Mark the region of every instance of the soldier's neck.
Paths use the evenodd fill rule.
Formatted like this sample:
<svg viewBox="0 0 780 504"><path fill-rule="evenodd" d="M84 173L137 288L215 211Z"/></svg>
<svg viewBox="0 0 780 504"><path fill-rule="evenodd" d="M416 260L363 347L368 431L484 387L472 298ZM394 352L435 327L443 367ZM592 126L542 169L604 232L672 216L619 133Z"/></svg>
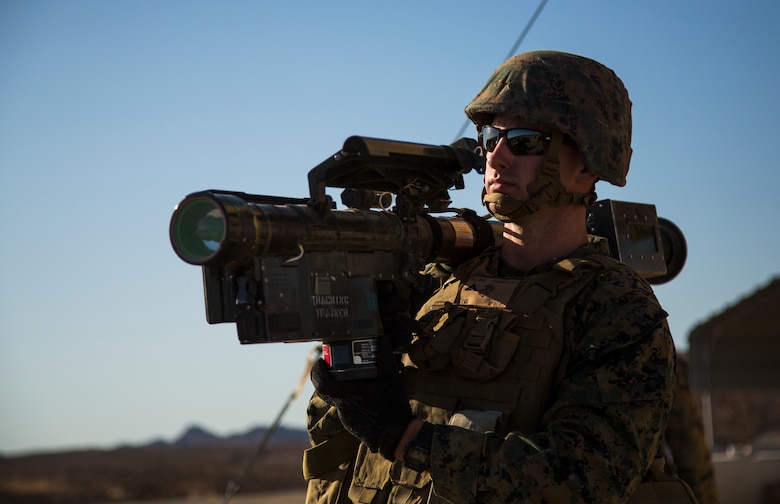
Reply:
<svg viewBox="0 0 780 504"><path fill-rule="evenodd" d="M536 214L524 218L521 223L505 223L504 230L501 257L502 263L513 270L528 271L540 265L568 255L582 245L588 242L588 238L585 223L585 208L581 206L570 206L558 208L544 208Z"/></svg>

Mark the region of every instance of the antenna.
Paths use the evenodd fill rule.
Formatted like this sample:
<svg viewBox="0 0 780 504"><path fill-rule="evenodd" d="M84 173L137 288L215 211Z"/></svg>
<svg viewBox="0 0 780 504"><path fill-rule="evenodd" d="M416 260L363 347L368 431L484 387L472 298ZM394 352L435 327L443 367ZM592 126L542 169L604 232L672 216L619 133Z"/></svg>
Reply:
<svg viewBox="0 0 780 504"><path fill-rule="evenodd" d="M505 60L514 55L529 31L542 11L548 0L542 0L514 44L504 59ZM456 140L462 137L469 125L470 122L467 118L455 138Z"/></svg>

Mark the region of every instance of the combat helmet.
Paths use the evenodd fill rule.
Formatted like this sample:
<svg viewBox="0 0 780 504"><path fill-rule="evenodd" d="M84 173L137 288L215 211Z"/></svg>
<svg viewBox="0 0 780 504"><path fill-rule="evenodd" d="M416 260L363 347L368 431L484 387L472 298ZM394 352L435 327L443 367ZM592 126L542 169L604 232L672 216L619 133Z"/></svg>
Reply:
<svg viewBox="0 0 780 504"><path fill-rule="evenodd" d="M612 70L594 60L565 52L553 51L531 51L514 56L503 63L493 74L483 88L465 109L466 115L479 127L490 123L493 116L500 114L510 115L558 130L574 140L583 155L586 166L604 180L621 187L625 185L631 154L631 102L623 83Z"/></svg>

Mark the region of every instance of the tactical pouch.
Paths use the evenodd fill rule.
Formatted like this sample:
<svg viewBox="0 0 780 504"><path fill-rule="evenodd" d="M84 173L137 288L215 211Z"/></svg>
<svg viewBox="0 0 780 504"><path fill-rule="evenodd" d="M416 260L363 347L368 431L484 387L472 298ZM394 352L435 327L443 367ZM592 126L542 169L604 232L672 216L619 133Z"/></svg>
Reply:
<svg viewBox="0 0 780 504"><path fill-rule="evenodd" d="M383 458L380 454L370 452L365 445L361 445L357 456L354 475L348 494L352 503L366 504L377 502L415 504L426 502L430 489L431 476L429 471L418 472L405 467L401 462L391 462Z"/></svg>
<svg viewBox="0 0 780 504"><path fill-rule="evenodd" d="M348 432L344 431L330 439L324 441L304 451L303 458L303 473L304 479L309 480L320 477L327 473L338 469L343 465L353 460L360 442Z"/></svg>
<svg viewBox="0 0 780 504"><path fill-rule="evenodd" d="M317 478L308 480L305 500L305 504L339 504L346 503L345 497L347 485L350 478L351 464L344 464L344 465Z"/></svg>
<svg viewBox="0 0 780 504"><path fill-rule="evenodd" d="M516 325L518 318L515 314L503 309L468 308L448 303L435 312L435 316L428 320L423 334L413 345L409 353L411 360L426 371L440 371L452 369L456 376L478 382L488 381L504 371L511 362L519 342L519 336L509 331Z"/></svg>

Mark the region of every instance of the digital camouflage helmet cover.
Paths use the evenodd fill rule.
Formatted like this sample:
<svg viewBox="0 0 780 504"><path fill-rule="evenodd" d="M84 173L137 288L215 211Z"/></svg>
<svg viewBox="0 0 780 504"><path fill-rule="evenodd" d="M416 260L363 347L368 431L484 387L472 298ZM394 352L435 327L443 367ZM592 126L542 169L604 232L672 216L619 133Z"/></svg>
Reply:
<svg viewBox="0 0 780 504"><path fill-rule="evenodd" d="M466 115L479 127L490 123L495 115L510 115L560 131L574 140L583 155L586 166L604 180L618 186L625 186L631 154L631 102L623 83L612 70L592 59L560 51L531 51L511 57L495 71L483 88L465 109Z"/></svg>

